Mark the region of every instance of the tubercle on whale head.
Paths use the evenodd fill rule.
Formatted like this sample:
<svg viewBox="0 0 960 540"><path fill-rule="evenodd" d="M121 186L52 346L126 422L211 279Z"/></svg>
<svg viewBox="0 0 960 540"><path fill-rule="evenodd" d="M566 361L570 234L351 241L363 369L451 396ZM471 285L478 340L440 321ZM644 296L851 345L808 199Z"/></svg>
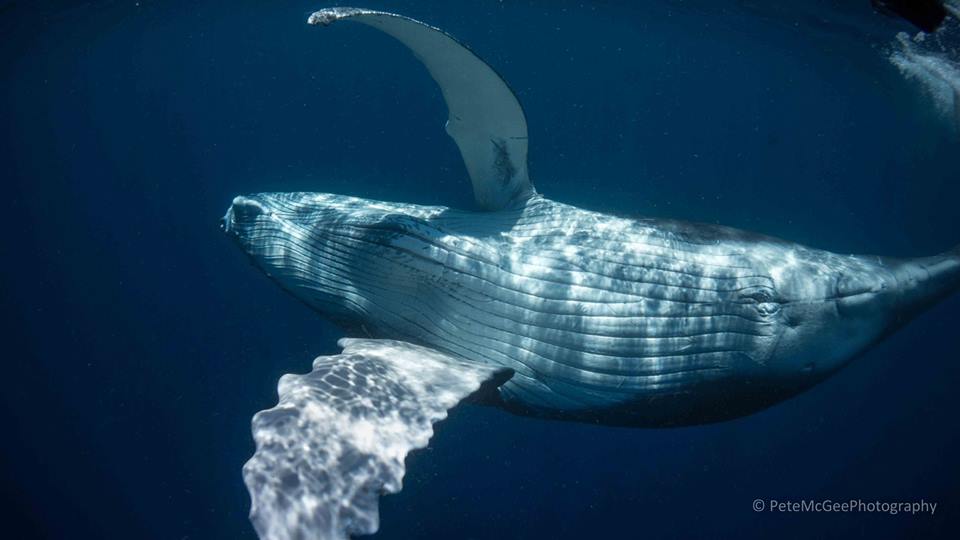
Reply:
<svg viewBox="0 0 960 540"><path fill-rule="evenodd" d="M275 192L236 196L220 222L221 230L234 237L240 237L250 233L255 226L273 223L288 233L304 232L313 227L331 227L340 224L372 224L395 218L407 216L414 218L426 218L441 212L444 208L378 201L343 195L325 193Z"/></svg>
<svg viewBox="0 0 960 540"><path fill-rule="evenodd" d="M257 216L263 212L263 207L257 200L243 196L236 196L225 214L220 220L220 229L228 235L235 236L239 234L238 225L254 220Z"/></svg>

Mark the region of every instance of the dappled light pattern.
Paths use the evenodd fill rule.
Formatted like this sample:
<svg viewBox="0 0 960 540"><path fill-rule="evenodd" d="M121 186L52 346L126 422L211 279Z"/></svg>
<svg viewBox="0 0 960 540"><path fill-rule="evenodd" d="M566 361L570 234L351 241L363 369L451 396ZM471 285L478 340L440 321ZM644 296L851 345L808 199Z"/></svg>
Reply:
<svg viewBox="0 0 960 540"><path fill-rule="evenodd" d="M388 340L342 339L342 354L316 358L310 374L282 376L279 385L279 404L274 408L260 412L253 418L253 434L258 450L244 467L244 478L252 498L251 519L261 539L347 539L350 535L371 534L378 530L378 496L401 491L405 457L411 450L425 447L433 433L432 425L447 416L447 410L481 387L481 383L505 372L499 368L465 364L459 360L423 347Z"/></svg>

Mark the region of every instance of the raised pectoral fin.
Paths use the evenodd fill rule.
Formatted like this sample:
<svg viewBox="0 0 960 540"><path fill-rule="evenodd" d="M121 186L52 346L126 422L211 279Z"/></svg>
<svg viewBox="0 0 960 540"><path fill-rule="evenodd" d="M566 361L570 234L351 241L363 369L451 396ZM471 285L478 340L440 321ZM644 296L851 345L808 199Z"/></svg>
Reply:
<svg viewBox="0 0 960 540"><path fill-rule="evenodd" d="M376 28L392 36L408 47L427 68L440 87L448 108L447 132L455 141L459 148L472 182L477 203L485 209L496 210L524 201L535 193L527 173L527 124L521 105L507 84L491 67L466 47L441 30L410 18L390 13L354 8L335 7L321 10L312 14L307 22L325 26L341 20L353 20Z"/></svg>
<svg viewBox="0 0 960 540"><path fill-rule="evenodd" d="M298 538L325 539L348 539L350 535L371 534L379 529L378 496L400 491L405 470L404 459L411 450L425 447L433 433L432 425L447 416L447 411L489 381L502 384L513 372L507 369L467 364L458 359L427 348L390 340L342 339L342 354L316 358L311 372L304 375L284 375L279 382L279 404L275 407L255 414L252 425L257 450L242 470L252 501L250 517L260 538L274 540Z"/></svg>

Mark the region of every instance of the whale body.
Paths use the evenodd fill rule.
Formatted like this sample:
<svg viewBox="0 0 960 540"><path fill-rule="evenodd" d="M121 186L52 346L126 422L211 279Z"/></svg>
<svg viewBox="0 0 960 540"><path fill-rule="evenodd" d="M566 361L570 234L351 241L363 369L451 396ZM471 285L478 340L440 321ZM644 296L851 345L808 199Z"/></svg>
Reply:
<svg viewBox="0 0 960 540"><path fill-rule="evenodd" d="M524 415L634 427L689 425L725 420L755 412L815 385L928 306L960 288L960 248L939 255L909 259L837 254L727 227L657 219L630 219L582 209L538 195L527 173L527 122L512 90L486 63L442 31L399 15L353 8L330 8L311 15L309 23L323 25L351 19L385 31L413 50L440 86L450 113L447 130L460 148L481 212L381 201L324 193L264 193L235 197L221 225L261 269L287 291L342 327L353 338L341 340L342 354L317 358L310 373L281 378L278 407L257 413L252 424L257 450L243 471L252 500L251 519L261 538L340 538L377 532L379 494L400 491L407 452L427 445L434 423L467 396Z"/></svg>
<svg viewBox="0 0 960 540"><path fill-rule="evenodd" d="M957 286L960 260L955 254L912 260L840 255L729 228L671 221L624 219L532 196L518 208L489 212L472 212L313 193L278 193L236 198L224 221L227 229L277 283L318 311L363 334L421 344L480 364L508 368L515 373L499 390L499 401L510 410L538 415L635 426L658 426L710 422L748 414L814 385L929 302Z"/></svg>

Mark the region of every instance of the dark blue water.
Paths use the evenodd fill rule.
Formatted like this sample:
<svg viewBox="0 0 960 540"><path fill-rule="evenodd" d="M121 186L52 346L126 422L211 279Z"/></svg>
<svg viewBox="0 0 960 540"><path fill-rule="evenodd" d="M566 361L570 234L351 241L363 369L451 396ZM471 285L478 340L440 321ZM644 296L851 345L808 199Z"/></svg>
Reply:
<svg viewBox="0 0 960 540"><path fill-rule="evenodd" d="M340 332L266 280L216 227L234 194L262 191L327 191L389 200L471 207L471 190L456 147L442 129L446 113L439 91L413 57L388 37L349 23L322 31L304 24L314 2L142 2L5 2L0 5L0 129L4 225L0 296L3 302L0 481L4 538L254 538L240 468L253 451L248 422L255 411L274 405L279 375L306 371L314 355L333 353ZM616 2L366 2L441 26L471 45L511 82L525 106L530 127L530 171L539 191L553 198L597 210L724 223L842 252L925 256L960 242L960 137L913 81L906 81L882 54L902 25L854 2L820 13L830 1L777 10L758 2L662 1L639 8ZM958 527L960 426L957 403L960 298L954 295L820 386L759 414L722 424L669 430L634 430L535 420L475 406L459 407L439 428L429 448L410 456L404 492L382 499L382 538L431 538L888 537L955 537ZM753 499L921 500L939 503L935 515L754 513Z"/></svg>

